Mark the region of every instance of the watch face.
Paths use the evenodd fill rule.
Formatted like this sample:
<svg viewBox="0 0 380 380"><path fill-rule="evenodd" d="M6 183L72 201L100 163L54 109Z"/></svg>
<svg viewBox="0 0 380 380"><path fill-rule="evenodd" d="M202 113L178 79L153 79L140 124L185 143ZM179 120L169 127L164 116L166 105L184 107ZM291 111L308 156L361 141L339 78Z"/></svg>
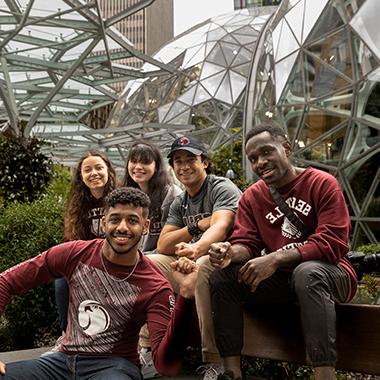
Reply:
<svg viewBox="0 0 380 380"><path fill-rule="evenodd" d="M196 224L192 224L187 226L188 231L191 236L195 236L199 235L202 231L200 230Z"/></svg>

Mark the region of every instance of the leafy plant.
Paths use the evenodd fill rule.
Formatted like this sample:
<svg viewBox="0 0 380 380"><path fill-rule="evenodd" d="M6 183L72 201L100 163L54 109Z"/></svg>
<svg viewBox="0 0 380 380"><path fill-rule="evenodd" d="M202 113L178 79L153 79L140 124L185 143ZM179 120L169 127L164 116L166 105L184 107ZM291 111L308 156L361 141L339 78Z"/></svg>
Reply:
<svg viewBox="0 0 380 380"><path fill-rule="evenodd" d="M0 195L5 203L17 201L25 202L32 201L38 197L46 188L49 183L52 176L52 163L45 155L40 152L42 142L35 138L31 138L26 140L21 138L0 136Z"/></svg>
<svg viewBox="0 0 380 380"><path fill-rule="evenodd" d="M63 241L63 216L70 184L70 173L62 168L56 168L52 182L44 194L37 199L30 203L19 202L15 201L0 209L0 272L34 256L50 247ZM54 298L54 291L53 284L48 284L32 290L22 296L14 297L12 301L8 306L3 317L0 322L0 351L36 347L47 332L58 335L58 321Z"/></svg>

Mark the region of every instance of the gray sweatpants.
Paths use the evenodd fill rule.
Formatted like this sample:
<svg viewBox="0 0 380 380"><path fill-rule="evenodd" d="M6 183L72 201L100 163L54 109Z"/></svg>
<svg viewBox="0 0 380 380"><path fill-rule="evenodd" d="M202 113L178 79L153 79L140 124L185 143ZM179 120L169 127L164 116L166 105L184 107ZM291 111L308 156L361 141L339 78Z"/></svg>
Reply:
<svg viewBox="0 0 380 380"><path fill-rule="evenodd" d="M350 282L348 275L340 266L320 261L307 261L298 265L292 272L278 271L269 278L260 283L255 292L251 292L248 286L238 282L238 274L241 264L233 264L222 270L215 270L210 277L210 288L216 343L221 357L239 356L243 346L243 306L260 308L266 305L295 303L299 305L303 333L306 346L306 352L313 367L324 366L335 366L337 358L336 347L336 323L335 302L344 302L348 293Z"/></svg>

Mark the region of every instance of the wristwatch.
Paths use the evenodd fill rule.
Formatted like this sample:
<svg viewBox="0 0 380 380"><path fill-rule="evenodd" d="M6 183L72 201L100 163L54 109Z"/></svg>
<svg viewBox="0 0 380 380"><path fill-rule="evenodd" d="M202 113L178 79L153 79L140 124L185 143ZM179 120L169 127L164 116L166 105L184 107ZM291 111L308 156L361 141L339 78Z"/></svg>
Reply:
<svg viewBox="0 0 380 380"><path fill-rule="evenodd" d="M198 226L198 220L197 222L187 225L187 229L190 235L194 237L197 236L203 232Z"/></svg>

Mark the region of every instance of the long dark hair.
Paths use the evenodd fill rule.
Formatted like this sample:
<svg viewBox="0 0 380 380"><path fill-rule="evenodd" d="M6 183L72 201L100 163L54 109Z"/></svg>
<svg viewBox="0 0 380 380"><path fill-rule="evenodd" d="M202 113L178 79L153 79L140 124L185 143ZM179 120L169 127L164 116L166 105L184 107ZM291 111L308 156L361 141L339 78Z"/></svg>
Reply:
<svg viewBox="0 0 380 380"><path fill-rule="evenodd" d="M92 238L88 219L88 213L94 204L94 199L89 188L84 183L81 174L81 170L83 162L86 158L93 156L97 156L101 158L107 166L108 174L108 180L105 186L102 198L103 198L113 190L116 188L116 174L109 159L105 155L98 151L93 150L88 152L82 156L78 164L72 179L71 187L68 204L65 215L64 230L64 237L65 241L74 240L88 240Z"/></svg>
<svg viewBox="0 0 380 380"><path fill-rule="evenodd" d="M151 212L155 209L159 209L168 191L168 186L172 185L173 181L169 174L168 169L158 148L152 143L144 141L136 141L131 147L128 154L126 167L126 171L124 179L124 186L129 186L131 187L140 188L138 184L133 180L128 171L128 163L131 161L140 162L144 164L149 164L155 161L155 172L150 180L148 184L148 192L151 202L150 212Z"/></svg>

